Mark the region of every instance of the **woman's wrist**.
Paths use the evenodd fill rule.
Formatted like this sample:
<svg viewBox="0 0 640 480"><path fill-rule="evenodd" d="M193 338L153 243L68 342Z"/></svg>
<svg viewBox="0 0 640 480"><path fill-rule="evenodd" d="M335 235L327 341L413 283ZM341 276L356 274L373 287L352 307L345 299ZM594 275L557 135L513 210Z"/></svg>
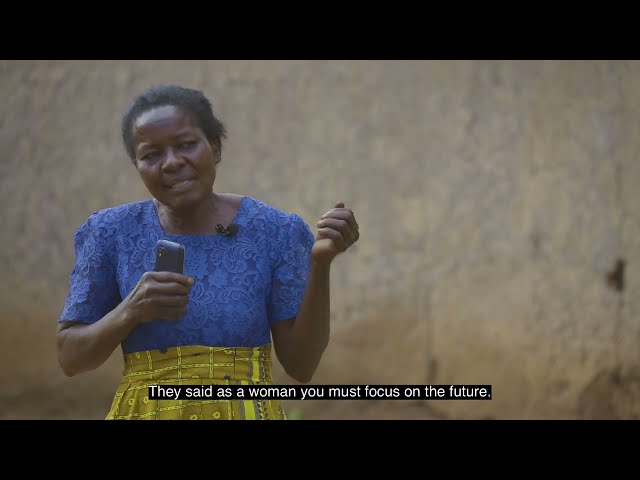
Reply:
<svg viewBox="0 0 640 480"><path fill-rule="evenodd" d="M321 272L329 272L332 260L332 259L323 258L321 259L312 258L312 260L311 267L312 271Z"/></svg>
<svg viewBox="0 0 640 480"><path fill-rule="evenodd" d="M121 305L121 309L119 317L121 321L121 325L127 330L127 334L134 328L136 327L139 322L139 315L132 311L132 309L127 306L124 301Z"/></svg>

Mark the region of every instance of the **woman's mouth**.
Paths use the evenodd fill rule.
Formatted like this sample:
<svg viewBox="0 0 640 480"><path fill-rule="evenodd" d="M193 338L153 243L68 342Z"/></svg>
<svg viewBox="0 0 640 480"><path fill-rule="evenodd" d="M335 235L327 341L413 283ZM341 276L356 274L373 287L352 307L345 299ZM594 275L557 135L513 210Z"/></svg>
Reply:
<svg viewBox="0 0 640 480"><path fill-rule="evenodd" d="M183 180L175 183L167 187L169 190L174 191L178 191L183 190L189 188L193 181L194 180L188 179L187 180Z"/></svg>

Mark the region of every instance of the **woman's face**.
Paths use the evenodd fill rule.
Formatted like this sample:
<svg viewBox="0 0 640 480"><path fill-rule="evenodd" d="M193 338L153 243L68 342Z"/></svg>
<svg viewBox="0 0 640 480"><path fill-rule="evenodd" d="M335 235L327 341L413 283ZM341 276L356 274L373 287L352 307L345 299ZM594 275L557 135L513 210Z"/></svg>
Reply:
<svg viewBox="0 0 640 480"><path fill-rule="evenodd" d="M136 159L135 163L142 180L151 194L162 203L177 211L183 211L210 197L216 174L215 166L220 152L210 144L205 135L190 115L175 106L162 106L143 113L137 118L133 126L133 146Z"/></svg>

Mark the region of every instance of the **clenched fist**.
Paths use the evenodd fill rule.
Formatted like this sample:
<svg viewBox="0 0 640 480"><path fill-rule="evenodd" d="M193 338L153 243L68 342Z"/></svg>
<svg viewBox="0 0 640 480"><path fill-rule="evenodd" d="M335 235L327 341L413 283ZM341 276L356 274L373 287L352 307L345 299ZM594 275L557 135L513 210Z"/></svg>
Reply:
<svg viewBox="0 0 640 480"><path fill-rule="evenodd" d="M317 224L317 229L316 239L312 251L312 257L314 261L321 263L329 263L340 253L345 251L359 239L359 227L352 210L345 207L344 202L339 202L333 208L321 216Z"/></svg>

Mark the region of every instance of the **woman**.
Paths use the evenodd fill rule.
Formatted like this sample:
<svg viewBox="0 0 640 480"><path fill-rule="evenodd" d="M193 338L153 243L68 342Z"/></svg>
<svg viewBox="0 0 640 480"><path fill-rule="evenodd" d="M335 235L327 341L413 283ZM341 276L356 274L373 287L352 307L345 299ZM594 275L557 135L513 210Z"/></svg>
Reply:
<svg viewBox="0 0 640 480"><path fill-rule="evenodd" d="M168 384L222 385L271 384L271 346L288 375L300 382L311 381L329 340L330 266L333 259L359 239L358 225L351 210L339 203L320 217L315 237L300 216L284 212L251 197L212 191L226 129L214 115L209 100L199 91L174 85L161 85L147 90L132 101L121 120L124 146L152 198L95 212L80 226L74 237L76 261L70 277L70 289L60 318L57 336L59 364L68 377L100 367L120 344L124 355L124 373L106 419L286 419L278 400L149 400L148 386ZM184 274L154 270L156 242L163 238L185 246Z"/></svg>

